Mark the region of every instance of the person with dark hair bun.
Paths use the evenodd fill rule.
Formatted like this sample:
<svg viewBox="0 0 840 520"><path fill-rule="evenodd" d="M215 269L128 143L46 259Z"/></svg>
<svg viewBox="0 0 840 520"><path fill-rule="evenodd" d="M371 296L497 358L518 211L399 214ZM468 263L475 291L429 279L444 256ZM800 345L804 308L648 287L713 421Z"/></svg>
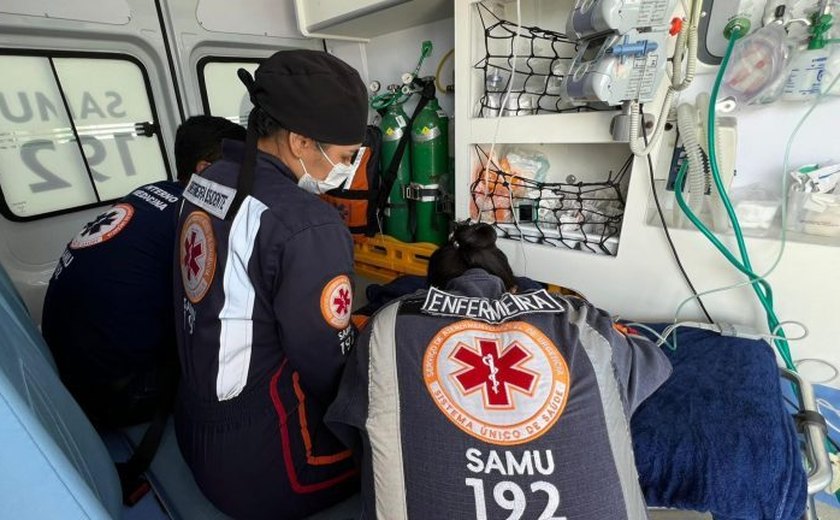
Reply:
<svg viewBox="0 0 840 520"><path fill-rule="evenodd" d="M367 325L348 361L338 395L325 419L335 434L362 455L362 497L366 518L412 519L439 518L573 518L577 520L640 520L648 517L633 458L629 424L631 415L670 375L671 367L663 352L652 342L626 329L620 333L609 314L581 299L559 297L543 289L514 292L516 280L504 254L496 246L496 233L489 224L459 225L449 242L431 257L428 280L432 287L384 306Z"/></svg>
<svg viewBox="0 0 840 520"><path fill-rule="evenodd" d="M480 268L501 279L507 291L515 291L517 284L515 277L506 257L502 251L496 247L497 236L493 227L483 223L473 225L459 224L448 243L434 252L429 261L427 284L432 287L444 288L449 281L462 275L471 268Z"/></svg>

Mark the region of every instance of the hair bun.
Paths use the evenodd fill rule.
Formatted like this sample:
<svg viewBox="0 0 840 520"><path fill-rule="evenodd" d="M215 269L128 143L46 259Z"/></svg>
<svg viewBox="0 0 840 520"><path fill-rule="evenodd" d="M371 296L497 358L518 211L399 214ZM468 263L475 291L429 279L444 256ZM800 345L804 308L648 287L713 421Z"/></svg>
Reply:
<svg viewBox="0 0 840 520"><path fill-rule="evenodd" d="M452 238L457 242L459 249L477 251L494 248L496 243L497 235L493 227L485 223L460 225L455 231Z"/></svg>

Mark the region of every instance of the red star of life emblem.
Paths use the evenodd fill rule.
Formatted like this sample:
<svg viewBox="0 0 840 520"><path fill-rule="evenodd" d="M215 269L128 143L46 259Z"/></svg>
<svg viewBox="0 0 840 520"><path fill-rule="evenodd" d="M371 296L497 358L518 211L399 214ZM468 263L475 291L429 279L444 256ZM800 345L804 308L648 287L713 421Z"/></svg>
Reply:
<svg viewBox="0 0 840 520"><path fill-rule="evenodd" d="M185 242L185 250L186 250L183 261L184 266L187 268L187 279L191 280L193 276L198 276L199 272L201 268L197 260L204 254L203 249L203 244L197 241L197 234L194 230Z"/></svg>
<svg viewBox="0 0 840 520"><path fill-rule="evenodd" d="M452 375L466 394L470 394L480 389L483 393L485 408L511 408L513 402L511 391L517 390L527 395L533 395L539 375L522 366L532 357L519 343L513 342L500 353L498 341L489 339L477 339L478 349L472 348L460 342L450 357L466 367Z"/></svg>
<svg viewBox="0 0 840 520"><path fill-rule="evenodd" d="M343 288L338 290L338 295L333 299L333 303L336 308L336 313L340 315L346 315L349 310L351 303L351 301L349 289Z"/></svg>

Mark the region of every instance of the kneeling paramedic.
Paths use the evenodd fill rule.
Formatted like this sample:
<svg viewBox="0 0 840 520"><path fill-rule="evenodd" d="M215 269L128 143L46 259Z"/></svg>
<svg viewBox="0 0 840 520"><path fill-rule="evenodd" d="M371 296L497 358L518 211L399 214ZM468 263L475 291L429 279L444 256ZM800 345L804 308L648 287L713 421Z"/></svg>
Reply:
<svg viewBox="0 0 840 520"><path fill-rule="evenodd" d="M119 427L149 421L159 408L171 405L173 377L177 371L174 311L172 304L172 257L174 253L177 217L183 187L194 172L200 172L221 156L222 139L246 139L243 127L219 117L194 116L177 129L174 149L179 182L162 181L140 187L85 225L67 246L50 281L44 304L42 326L44 336L54 356L63 382L86 413L98 426Z"/></svg>
<svg viewBox="0 0 840 520"><path fill-rule="evenodd" d="M365 87L355 69L322 51L279 51L261 64L253 78L243 70L239 72L255 107L250 114L246 144L224 143L223 159L189 182L180 216L175 294L182 379L175 414L176 434L183 454L201 490L221 511L235 518L301 518L343 500L359 489L352 454L324 427L323 414L336 393L340 375L356 334L351 322L353 249L350 235L336 210L316 196L343 184L353 172L352 161L365 135L368 112Z"/></svg>
<svg viewBox="0 0 840 520"><path fill-rule="evenodd" d="M495 247L496 231L485 223L457 229L452 241L431 256L429 274L433 288L384 307L367 325L348 362L339 395L327 414L328 424L351 446L361 445L363 518L414 519L509 519L637 520L648 518L636 471L629 432L629 418L638 405L666 380L672 368L663 353L648 340L620 335L609 315L582 300L558 297L543 290L512 294L515 279L503 253Z"/></svg>

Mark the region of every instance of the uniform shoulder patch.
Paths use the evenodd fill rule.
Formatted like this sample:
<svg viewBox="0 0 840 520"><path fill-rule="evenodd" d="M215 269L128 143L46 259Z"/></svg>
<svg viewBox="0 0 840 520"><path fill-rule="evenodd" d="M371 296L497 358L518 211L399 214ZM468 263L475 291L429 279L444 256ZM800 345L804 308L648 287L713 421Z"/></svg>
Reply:
<svg viewBox="0 0 840 520"><path fill-rule="evenodd" d="M332 327L336 329L344 329L350 324L352 307L352 287L349 277L345 275L339 275L328 282L324 287L321 294L320 303L322 315L326 322Z"/></svg>
<svg viewBox="0 0 840 520"><path fill-rule="evenodd" d="M469 435L489 444L508 446L523 444L537 439L552 428L564 411L570 390L570 377L567 363L552 341L536 327L524 322L512 322L496 325L469 320L457 322L440 330L428 345L423 358L423 376L429 394L444 416L457 427Z"/></svg>
<svg viewBox="0 0 840 520"><path fill-rule="evenodd" d="M120 203L100 214L92 221L85 224L82 230L74 237L69 246L72 249L80 249L100 244L113 238L121 232L128 224L131 220L134 214L134 209L130 204L124 203Z"/></svg>
<svg viewBox="0 0 840 520"><path fill-rule="evenodd" d="M194 173L183 193L183 197L188 201L220 219L225 218L235 198L236 193L235 189L212 181Z"/></svg>
<svg viewBox="0 0 840 520"><path fill-rule="evenodd" d="M186 296L193 303L198 303L206 296L214 277L216 266L216 244L211 219L204 211L194 211L187 216L182 227L179 239L179 259L182 282Z"/></svg>

